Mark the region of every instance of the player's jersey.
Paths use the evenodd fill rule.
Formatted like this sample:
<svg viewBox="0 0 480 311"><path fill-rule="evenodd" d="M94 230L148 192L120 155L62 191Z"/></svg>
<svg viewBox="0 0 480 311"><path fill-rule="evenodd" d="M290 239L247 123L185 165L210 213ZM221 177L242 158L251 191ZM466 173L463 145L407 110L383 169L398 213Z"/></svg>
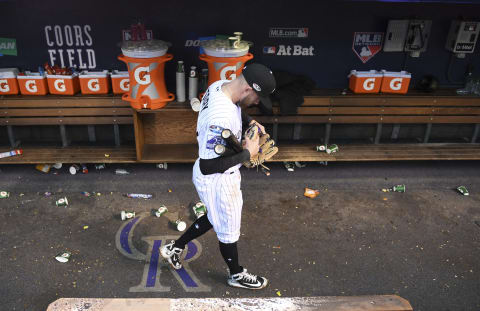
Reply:
<svg viewBox="0 0 480 311"><path fill-rule="evenodd" d="M232 133L236 136L239 142L241 142L242 123L241 114L241 108L235 104L222 92L221 87L224 83L229 82L228 80L220 80L212 84L205 93L201 102L201 109L198 116L197 125L197 138L199 149L199 158L204 159L211 159L219 156L213 151L216 144L221 144L226 145L226 143L221 137L221 133L223 129L230 129ZM242 165L239 164L228 170L237 169Z"/></svg>

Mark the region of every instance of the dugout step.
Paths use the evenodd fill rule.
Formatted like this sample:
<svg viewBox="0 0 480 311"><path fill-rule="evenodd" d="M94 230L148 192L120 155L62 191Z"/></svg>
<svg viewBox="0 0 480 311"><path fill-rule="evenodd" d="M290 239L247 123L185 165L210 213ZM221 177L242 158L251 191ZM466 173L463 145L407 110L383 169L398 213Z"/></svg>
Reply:
<svg viewBox="0 0 480 311"><path fill-rule="evenodd" d="M145 311L194 310L215 311L224 310L222 311L236 310L283 310L286 306L290 306L289 310L353 311L411 311L413 309L409 302L405 299L396 295L378 295L374 296L332 296L279 298L281 297L267 298L238 298L234 299L222 298L194 298L176 299L162 298L132 299L72 298L61 298L50 304L47 311L65 311L76 310L79 306L100 311Z"/></svg>

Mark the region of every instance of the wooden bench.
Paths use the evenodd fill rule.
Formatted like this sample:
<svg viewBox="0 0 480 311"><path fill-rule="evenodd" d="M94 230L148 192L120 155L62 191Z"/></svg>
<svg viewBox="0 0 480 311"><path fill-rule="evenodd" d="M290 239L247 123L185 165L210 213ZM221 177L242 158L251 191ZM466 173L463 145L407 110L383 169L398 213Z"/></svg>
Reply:
<svg viewBox="0 0 480 311"><path fill-rule="evenodd" d="M260 116L256 110L250 111L259 122L273 125L273 138L277 137L278 128L279 124L293 124L292 145L283 146L279 155L276 159L280 161L316 161L319 156L314 150L315 144L299 144L301 126L305 124L324 124L325 128L324 137L318 140L323 144L328 144L335 124L376 124L376 135L371 139L374 144L350 145L341 145L339 153L326 156L331 161L362 161L397 160L458 160L462 159L475 160L480 159L480 148L476 143L480 127L480 97L470 96L457 96L452 90L442 90L432 94L420 93L412 91L407 95L387 95L383 94L367 95L361 95L348 93L343 95L337 90L315 91L312 96L306 96L304 104L298 108L298 115L280 115L278 109L274 109L275 116ZM428 144L434 124L472 124L472 133L468 144ZM393 124L391 136L395 140L402 125L411 124L422 124L426 127L420 144L379 144L384 124Z"/></svg>
<svg viewBox="0 0 480 311"><path fill-rule="evenodd" d="M272 161L378 161L401 160L480 160L480 145L476 144L480 127L480 97L458 96L452 91L439 91L434 94L423 94L411 92L407 95L386 95L382 94L370 95L343 94L338 90L320 90L305 98L305 103L300 107L297 115L280 115L279 107L274 107L275 116L262 116L257 108L251 108L248 112L260 122L271 126L271 134L276 138L280 127L284 125L293 126L293 133L288 141L279 141L280 152L274 157ZM104 158L102 151L96 156L85 158L91 162L141 162L152 163L167 162L192 163L197 157L196 124L197 113L193 112L188 103L171 102L165 108L157 110L134 110L117 96L94 97L78 96L79 97L14 98L2 99L0 125L53 124L60 124L60 131L67 124L111 124L115 125L132 123L131 114L133 110L133 129L135 134L135 148L124 147L118 157L113 157L109 160ZM349 124L353 125L372 124L376 126L376 132L370 143L354 144L341 144L339 153L329 154L315 151L315 146L319 144L337 143L330 138L336 124ZM472 132L468 143L428 143L435 124L471 124ZM399 127L411 124L421 124L425 129L419 143L400 144L394 143L381 143L380 138L385 124L393 125L391 137L398 135ZM0 163L35 163L38 151L53 153L40 158L59 158L78 162L83 151L65 148L44 148L28 154L36 155L30 159L28 155L0 159ZM312 124L325 127L324 134L313 142L303 141L300 132L302 126ZM112 148L109 154L120 152L120 148ZM35 112L28 112L32 107Z"/></svg>
<svg viewBox="0 0 480 311"><path fill-rule="evenodd" d="M49 96L0 96L0 126L6 126L11 147L14 148L17 144L15 136L15 126L33 126L58 125L62 142L62 147L48 147L44 146L24 147L25 151L24 156L1 159L1 163L36 163L57 161L66 163L91 162L135 162L133 147L128 148L114 148L89 146L85 148L69 147L67 125L85 125L88 132L89 142L96 143L95 125L113 125L112 129L116 147L120 147L121 142L119 124L133 124L132 110L128 102L122 101L119 96L87 96L83 95L71 96Z"/></svg>

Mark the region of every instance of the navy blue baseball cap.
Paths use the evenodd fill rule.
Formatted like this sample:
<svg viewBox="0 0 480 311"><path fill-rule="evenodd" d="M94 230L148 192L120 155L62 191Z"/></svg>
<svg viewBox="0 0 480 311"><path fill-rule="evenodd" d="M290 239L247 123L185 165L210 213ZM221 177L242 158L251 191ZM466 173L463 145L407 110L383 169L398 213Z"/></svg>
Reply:
<svg viewBox="0 0 480 311"><path fill-rule="evenodd" d="M262 104L271 111L272 105L269 95L273 93L276 86L276 82L273 74L271 70L267 67L261 64L257 63L253 63L245 66L242 71L242 74L247 82L258 95Z"/></svg>

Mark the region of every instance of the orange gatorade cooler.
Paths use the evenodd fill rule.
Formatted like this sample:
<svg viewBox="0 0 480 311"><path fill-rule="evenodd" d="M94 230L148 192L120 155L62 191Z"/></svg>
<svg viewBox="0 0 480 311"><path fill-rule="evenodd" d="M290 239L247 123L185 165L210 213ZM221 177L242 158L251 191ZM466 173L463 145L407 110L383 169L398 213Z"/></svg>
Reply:
<svg viewBox="0 0 480 311"><path fill-rule="evenodd" d="M130 102L132 107L136 109L148 108L153 109L163 108L169 101L173 101L175 97L174 94L168 92L166 88L164 76L164 63L174 58L172 54L166 54L169 46L166 42L159 40L145 40L143 41L124 41L122 45L122 55L118 56L118 59L126 63L128 68L130 88L128 92L123 95L122 99Z"/></svg>
<svg viewBox="0 0 480 311"><path fill-rule="evenodd" d="M38 72L25 71L25 74L19 74L17 77L18 82L21 94L26 95L46 95L48 92L48 85L46 77Z"/></svg>
<svg viewBox="0 0 480 311"><path fill-rule="evenodd" d="M58 95L74 95L80 91L80 84L78 75L79 74L75 73L71 75L47 75L48 87L50 93Z"/></svg>
<svg viewBox="0 0 480 311"><path fill-rule="evenodd" d="M108 94L110 90L110 85L109 72L106 70L97 72L82 71L79 77L80 81L81 93L84 94Z"/></svg>
<svg viewBox="0 0 480 311"><path fill-rule="evenodd" d="M114 70L111 75L113 93L116 94L123 94L129 91L129 76L128 71L122 71Z"/></svg>
<svg viewBox="0 0 480 311"><path fill-rule="evenodd" d="M355 93L378 93L380 90L383 76L381 72L375 70L365 71L360 71L352 70L348 77L349 77L349 88Z"/></svg>
<svg viewBox="0 0 480 311"><path fill-rule="evenodd" d="M381 87L381 92L386 93L403 94L407 93L409 85L411 78L411 73L405 71L397 72L389 72L382 69L383 77L383 81Z"/></svg>
<svg viewBox="0 0 480 311"><path fill-rule="evenodd" d="M207 62L208 68L208 86L219 80L233 80L241 73L245 63L253 58L252 54L248 53L250 45L247 41L241 41L241 33L235 37L231 37L227 39L217 39L201 41L200 44L205 52L205 54L200 54L199 59Z"/></svg>
<svg viewBox="0 0 480 311"><path fill-rule="evenodd" d="M17 80L18 70L17 68L4 68L0 69L0 95L10 95L17 94L19 93L19 89Z"/></svg>

